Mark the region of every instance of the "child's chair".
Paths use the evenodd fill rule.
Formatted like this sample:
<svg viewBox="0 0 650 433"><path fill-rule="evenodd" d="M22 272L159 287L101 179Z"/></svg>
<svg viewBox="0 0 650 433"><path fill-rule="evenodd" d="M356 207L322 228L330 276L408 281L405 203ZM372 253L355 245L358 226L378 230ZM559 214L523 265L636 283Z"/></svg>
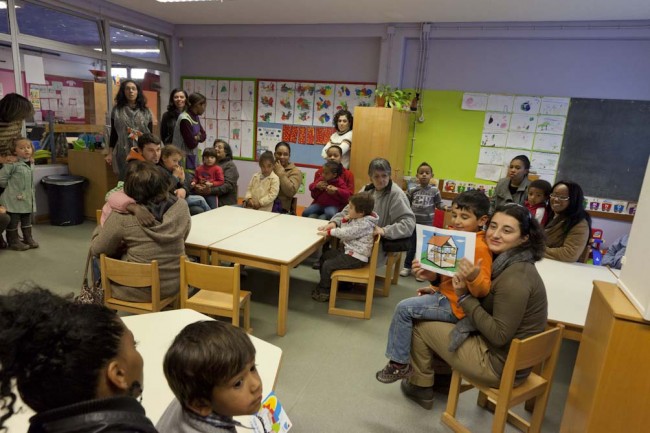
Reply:
<svg viewBox="0 0 650 433"><path fill-rule="evenodd" d="M377 263L378 255L380 247L380 235L375 235L371 256L368 264L362 268L352 269L338 270L332 273L328 314L358 318L370 319L371 314L372 302L373 298ZM362 295L338 295L342 298L347 299L365 300L365 307L363 311L346 309L336 307L336 301L339 281L343 281L367 284L365 297Z"/></svg>
<svg viewBox="0 0 650 433"><path fill-rule="evenodd" d="M232 325L239 327L239 311L243 308L244 328L248 333L252 332L250 325L250 306L251 292L240 290L240 265L236 264L232 267L208 265L190 262L185 255L180 260L180 308L188 308L206 314L232 318ZM194 295L189 296L190 287L199 289Z"/></svg>
<svg viewBox="0 0 650 433"><path fill-rule="evenodd" d="M495 415L492 426L492 432L503 432L507 421L520 430L529 433L536 433L540 431L560 350L564 325L559 324L558 326L523 340L516 339L512 341L503 371L499 388L497 389L474 383L455 370L453 371L447 406L441 417L441 421L448 426L455 432L469 432L455 417L460 393L468 389L475 387L479 390L478 405L493 411ZM530 400L534 398L534 407L530 422L508 410L512 407ZM523 383L515 387L514 383L517 371L533 367L538 367L543 364L543 368L534 368L530 374ZM462 379L470 384L461 384Z"/></svg>
<svg viewBox="0 0 650 433"><path fill-rule="evenodd" d="M108 258L105 254L101 254L100 258L101 278L102 285L104 292L104 303L106 307L114 310L125 311L137 314L156 312L160 311L169 305L177 303L178 295L173 296L161 299L160 290L160 282L158 264L156 260L146 264L129 262ZM112 296L112 283L134 288L151 288L151 302L133 302L117 299Z"/></svg>

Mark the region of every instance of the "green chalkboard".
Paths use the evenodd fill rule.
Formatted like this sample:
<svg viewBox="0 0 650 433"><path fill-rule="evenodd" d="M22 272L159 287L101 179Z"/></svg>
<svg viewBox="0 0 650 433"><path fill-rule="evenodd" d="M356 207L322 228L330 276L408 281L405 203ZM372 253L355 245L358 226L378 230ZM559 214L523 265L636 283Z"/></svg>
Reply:
<svg viewBox="0 0 650 433"><path fill-rule="evenodd" d="M572 98L570 105L559 163L557 180L571 180L580 184L587 196L633 201L638 200L650 152L650 101L612 100L577 98Z"/></svg>

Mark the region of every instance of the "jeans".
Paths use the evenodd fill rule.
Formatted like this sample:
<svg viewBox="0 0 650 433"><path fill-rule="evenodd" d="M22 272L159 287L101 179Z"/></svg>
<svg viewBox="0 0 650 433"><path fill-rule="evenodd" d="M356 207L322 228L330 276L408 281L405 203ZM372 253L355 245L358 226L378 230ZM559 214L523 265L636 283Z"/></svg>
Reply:
<svg viewBox="0 0 650 433"><path fill-rule="evenodd" d="M187 195L186 200L189 208L190 207L195 206L200 208L204 211L210 211L211 209L206 200L203 196L197 195Z"/></svg>
<svg viewBox="0 0 650 433"><path fill-rule="evenodd" d="M451 306L447 298L438 292L436 293L408 298L401 301L396 306L389 330L386 353L386 357L395 362L403 364L409 363L410 359L411 344L413 325L414 320L436 321L452 323L456 323L458 320L452 311Z"/></svg>
<svg viewBox="0 0 650 433"><path fill-rule="evenodd" d="M218 197L215 195L206 195L208 196L203 196L205 200L211 209L216 209L218 206Z"/></svg>
<svg viewBox="0 0 650 433"><path fill-rule="evenodd" d="M313 203L303 211L302 215L303 217L318 218L324 220L330 220L338 211L338 206L323 206L316 203Z"/></svg>
<svg viewBox="0 0 650 433"><path fill-rule="evenodd" d="M411 270L412 264L413 259L414 261L417 241L417 227L412 233L410 242L411 242L410 246L406 254L403 267Z"/></svg>

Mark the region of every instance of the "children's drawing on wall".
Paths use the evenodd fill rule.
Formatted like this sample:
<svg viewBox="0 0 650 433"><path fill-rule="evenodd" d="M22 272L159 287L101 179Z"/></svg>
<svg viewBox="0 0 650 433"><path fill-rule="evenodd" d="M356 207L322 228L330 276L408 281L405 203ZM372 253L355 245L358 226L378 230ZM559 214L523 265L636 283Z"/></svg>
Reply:
<svg viewBox="0 0 650 433"><path fill-rule="evenodd" d="M216 100L218 96L218 81L216 80L206 80L206 98L210 99L214 99Z"/></svg>
<svg viewBox="0 0 650 433"><path fill-rule="evenodd" d="M241 120L244 121L254 121L255 119L254 111L255 107L253 101L242 101L241 112Z"/></svg>
<svg viewBox="0 0 650 433"><path fill-rule="evenodd" d="M194 85L195 81L193 80L189 80L185 79L187 80L183 80L183 89L189 94L187 95L194 93Z"/></svg>
<svg viewBox="0 0 650 433"><path fill-rule="evenodd" d="M417 235L416 258L419 259L423 268L441 274L450 276L454 274L457 268L459 261L463 258L467 258L470 262L474 262L474 253L476 238L476 233L448 230L416 224Z"/></svg>
<svg viewBox="0 0 650 433"><path fill-rule="evenodd" d="M241 101L242 99L242 90L241 81L235 80L231 80L230 82L229 95L229 99L232 100L236 100Z"/></svg>
<svg viewBox="0 0 650 433"><path fill-rule="evenodd" d="M224 99L222 100L218 100L218 102L217 119L224 120L230 119L229 118L229 111L230 105L228 100Z"/></svg>
<svg viewBox="0 0 650 433"><path fill-rule="evenodd" d="M241 148L240 157L250 159L254 158L254 133L255 133L253 121L241 121Z"/></svg>
<svg viewBox="0 0 650 433"><path fill-rule="evenodd" d="M479 164L503 165L504 161L505 148L481 148L479 155Z"/></svg>
<svg viewBox="0 0 650 433"><path fill-rule="evenodd" d="M505 147L506 143L507 134L503 133L485 133L482 135L481 146L484 147Z"/></svg>
<svg viewBox="0 0 650 433"><path fill-rule="evenodd" d="M320 83L316 83L315 88L316 88L315 95L314 125L323 126L328 126L331 124L334 113L334 84Z"/></svg>
<svg viewBox="0 0 650 433"><path fill-rule="evenodd" d="M512 114L510 121L509 130L517 132L534 132L537 121L537 116L530 114Z"/></svg>
<svg viewBox="0 0 650 433"><path fill-rule="evenodd" d="M503 165L499 165L483 164L479 163L476 168L475 177L479 179L489 180L496 182L503 177L501 175L503 169Z"/></svg>
<svg viewBox="0 0 650 433"><path fill-rule="evenodd" d="M512 113L513 109L514 99L514 95L506 95L490 94L488 98L487 111L501 112L506 113Z"/></svg>
<svg viewBox="0 0 650 433"><path fill-rule="evenodd" d="M563 134L566 121L566 117L560 116L539 116L537 125L536 132L541 133L559 134Z"/></svg>
<svg viewBox="0 0 650 433"><path fill-rule="evenodd" d="M534 136L534 133L522 132L514 132L510 131L508 135L506 146L507 148L528 149L528 150L532 149Z"/></svg>
<svg viewBox="0 0 650 433"><path fill-rule="evenodd" d="M295 92L296 90L296 95L300 97L310 97L313 99L315 92L315 84L313 83L299 83L296 85Z"/></svg>
<svg viewBox="0 0 650 433"><path fill-rule="evenodd" d="M541 98L532 96L517 96L514 98L513 109L513 113L518 113L534 115L538 114L540 109L541 103Z"/></svg>
<svg viewBox="0 0 650 433"><path fill-rule="evenodd" d="M282 128L263 127L257 126L257 149L258 155L268 150L273 151L275 146L278 142L282 141Z"/></svg>
<svg viewBox="0 0 650 433"><path fill-rule="evenodd" d="M549 170L556 171L559 160L560 155L556 153L552 153L532 152L531 166L537 170Z"/></svg>
<svg viewBox="0 0 650 433"><path fill-rule="evenodd" d="M219 80L218 83L218 99L223 100L227 100L231 98L229 96L230 84L228 80Z"/></svg>
<svg viewBox="0 0 650 433"><path fill-rule="evenodd" d="M206 109L204 115L205 119L216 119L217 117L217 100L215 99L207 99L206 104Z"/></svg>
<svg viewBox="0 0 650 433"><path fill-rule="evenodd" d="M212 118L206 118L205 124L206 138L205 145L212 147L213 143L217 138L217 120Z"/></svg>
<svg viewBox="0 0 650 433"><path fill-rule="evenodd" d="M508 130L510 118L510 114L505 113L491 112L486 112L485 116L483 132L494 131L498 131L505 132Z"/></svg>
<svg viewBox="0 0 650 433"><path fill-rule="evenodd" d="M238 121L230 121L230 135L228 141L232 149L234 157L235 156L241 157L241 121L237 120Z"/></svg>
<svg viewBox="0 0 650 433"><path fill-rule="evenodd" d="M487 108L488 98L488 94L480 93L464 93L461 107L463 110L480 111L485 111Z"/></svg>
<svg viewBox="0 0 650 433"><path fill-rule="evenodd" d="M255 98L255 81L243 81L241 84L241 97L242 101L247 102L254 102Z"/></svg>
<svg viewBox="0 0 650 433"><path fill-rule="evenodd" d="M541 151L559 153L561 150L563 135L545 134L536 134L533 145L533 149Z"/></svg>
<svg viewBox="0 0 650 433"><path fill-rule="evenodd" d="M206 92L206 81L201 79L195 79L194 90L194 92L199 93L205 96Z"/></svg>
<svg viewBox="0 0 650 433"><path fill-rule="evenodd" d="M554 115L567 116L570 102L570 98L556 97L543 97L541 103L540 110L540 114L545 115Z"/></svg>
<svg viewBox="0 0 650 433"><path fill-rule="evenodd" d="M217 123L217 137L220 139L227 140L225 141L229 142L230 130L230 122L227 120L218 120Z"/></svg>
<svg viewBox="0 0 650 433"><path fill-rule="evenodd" d="M229 109L229 119L232 120L241 120L242 118L242 105L241 101L235 101L231 100L230 102Z"/></svg>

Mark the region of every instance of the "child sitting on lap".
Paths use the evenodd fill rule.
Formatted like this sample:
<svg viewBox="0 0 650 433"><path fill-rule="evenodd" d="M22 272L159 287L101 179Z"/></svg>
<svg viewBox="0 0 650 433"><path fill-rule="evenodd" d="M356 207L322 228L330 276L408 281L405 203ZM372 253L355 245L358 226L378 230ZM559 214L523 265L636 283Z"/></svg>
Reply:
<svg viewBox="0 0 650 433"><path fill-rule="evenodd" d="M410 363L411 340L414 320L442 321L456 323L466 315L459 305L460 301L454 290L452 277L440 275L440 282L437 287L432 284L439 278L436 273L422 269L418 261L413 261L413 270L416 276L430 280L431 286L418 289L418 296L404 299L396 306L389 330L386 354L389 360L386 366L376 373L376 379L383 383L391 383L410 376L414 373ZM461 260L456 275L463 277L472 295L476 297L484 297L490 292L492 257L485 240L485 232L481 230L487 221L490 203L488 198L481 191L473 190L464 192L457 196L452 203L452 224L455 230L470 232L476 232L475 255L475 264L465 259Z"/></svg>
<svg viewBox="0 0 650 433"><path fill-rule="evenodd" d="M328 161L323 165L321 175L316 174L314 182L309 185L309 189L314 200L311 205L304 210L302 216L307 217L329 220L346 206L352 193L341 176L343 168L342 164L332 161Z"/></svg>
<svg viewBox="0 0 650 433"><path fill-rule="evenodd" d="M243 203L243 207L266 211L271 211L273 206L274 201L278 195L279 191L279 177L273 172L274 162L273 152L266 151L260 155L259 160L260 172L253 175L248 187Z"/></svg>
<svg viewBox="0 0 650 433"><path fill-rule="evenodd" d="M318 234L324 236L332 236L341 239L343 246L343 251L333 248L324 253L320 260L321 264L320 271L320 281L316 289L312 290L312 299L321 302L325 302L329 300L331 280L331 275L335 270L360 268L367 264L372 253L374 229L380 218L373 212L374 204L374 196L366 191L352 196L349 201L349 215L341 221L341 227L329 229L324 226L319 228Z"/></svg>
<svg viewBox="0 0 650 433"><path fill-rule="evenodd" d="M232 418L239 415L251 415L257 413L260 408L262 400L262 383L255 364L256 351L250 339L242 329L223 322L208 320L190 324L180 332L165 355L163 366L164 373L170 387L176 397L169 405L156 425L157 430L161 433L194 433L236 432L236 426L242 425Z"/></svg>
<svg viewBox="0 0 650 433"><path fill-rule="evenodd" d="M211 194L212 188L221 186L225 183L223 170L216 162L217 155L215 148L206 148L202 154L203 164L196 169L194 177L191 183L191 189L195 194L203 196L208 204L212 209L216 209L218 205L218 199L216 193Z"/></svg>
<svg viewBox="0 0 650 433"><path fill-rule="evenodd" d="M552 213L549 201L552 190L551 184L545 180L541 179L533 180L529 185L525 205L529 210L532 216L544 227L549 220Z"/></svg>

